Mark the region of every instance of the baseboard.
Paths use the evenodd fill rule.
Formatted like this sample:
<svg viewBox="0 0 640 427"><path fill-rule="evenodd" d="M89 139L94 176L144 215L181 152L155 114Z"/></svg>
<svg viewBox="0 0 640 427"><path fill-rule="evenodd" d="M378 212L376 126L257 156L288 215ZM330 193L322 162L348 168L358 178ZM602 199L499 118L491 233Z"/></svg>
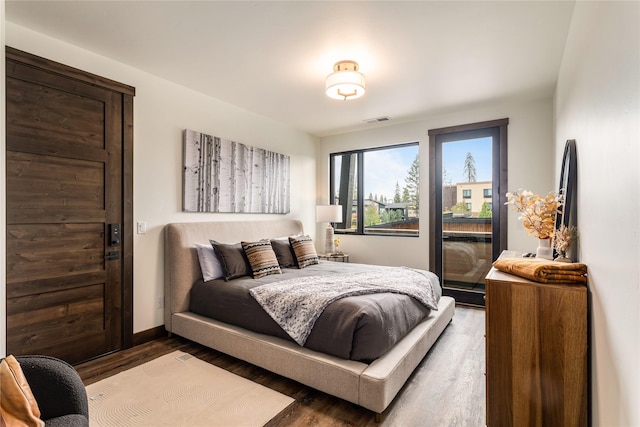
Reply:
<svg viewBox="0 0 640 427"><path fill-rule="evenodd" d="M135 346L149 342L162 337L167 336L168 333L165 329L164 325L160 325L160 326L133 334L133 346Z"/></svg>

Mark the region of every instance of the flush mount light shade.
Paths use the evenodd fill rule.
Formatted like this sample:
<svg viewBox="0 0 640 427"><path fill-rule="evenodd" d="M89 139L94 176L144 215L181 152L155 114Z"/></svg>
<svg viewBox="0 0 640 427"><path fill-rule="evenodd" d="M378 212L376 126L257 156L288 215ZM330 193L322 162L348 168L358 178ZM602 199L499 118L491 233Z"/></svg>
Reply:
<svg viewBox="0 0 640 427"><path fill-rule="evenodd" d="M334 66L334 72L326 77L326 93L330 98L342 100L353 99L361 97L365 92L365 78L363 74L358 71L359 67L357 62L353 61L339 61Z"/></svg>

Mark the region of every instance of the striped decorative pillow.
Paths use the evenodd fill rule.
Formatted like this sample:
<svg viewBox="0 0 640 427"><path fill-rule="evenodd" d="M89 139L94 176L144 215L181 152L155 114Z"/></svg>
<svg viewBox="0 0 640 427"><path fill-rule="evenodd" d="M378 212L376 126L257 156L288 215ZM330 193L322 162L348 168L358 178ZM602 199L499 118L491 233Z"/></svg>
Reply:
<svg viewBox="0 0 640 427"><path fill-rule="evenodd" d="M252 274L254 279L273 274L281 274L280 267L277 258L269 240L262 240L255 242L241 242L242 247L246 255L252 270Z"/></svg>
<svg viewBox="0 0 640 427"><path fill-rule="evenodd" d="M320 262L316 252L312 239L308 236L290 237L289 238L290 243L296 257L298 268L304 268L310 265L317 264Z"/></svg>

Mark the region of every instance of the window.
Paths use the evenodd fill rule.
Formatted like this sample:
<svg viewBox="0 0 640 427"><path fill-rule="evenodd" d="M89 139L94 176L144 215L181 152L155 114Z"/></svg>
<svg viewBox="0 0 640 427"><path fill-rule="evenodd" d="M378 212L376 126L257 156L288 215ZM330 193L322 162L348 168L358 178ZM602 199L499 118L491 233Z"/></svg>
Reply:
<svg viewBox="0 0 640 427"><path fill-rule="evenodd" d="M472 203L465 203L466 210L469 212L472 210Z"/></svg>
<svg viewBox="0 0 640 427"><path fill-rule="evenodd" d="M492 198L492 189L490 188L483 190L483 197L486 198Z"/></svg>
<svg viewBox="0 0 640 427"><path fill-rule="evenodd" d="M336 233L370 234L383 235L418 236L419 232L419 161L418 142L406 144L330 154L330 200L335 204L343 205L343 221L334 227Z"/></svg>
<svg viewBox="0 0 640 427"><path fill-rule="evenodd" d="M463 198L467 199L470 198L471 198L471 190L469 189L464 189L463 192Z"/></svg>

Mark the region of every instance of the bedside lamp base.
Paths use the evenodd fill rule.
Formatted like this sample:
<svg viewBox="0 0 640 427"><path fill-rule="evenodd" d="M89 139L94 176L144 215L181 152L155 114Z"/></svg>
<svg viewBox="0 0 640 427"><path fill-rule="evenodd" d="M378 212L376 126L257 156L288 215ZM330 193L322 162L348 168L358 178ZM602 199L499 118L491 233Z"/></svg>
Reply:
<svg viewBox="0 0 640 427"><path fill-rule="evenodd" d="M326 229L325 240L325 253L328 254L332 254L335 252L334 237L334 230L330 223L329 223Z"/></svg>

